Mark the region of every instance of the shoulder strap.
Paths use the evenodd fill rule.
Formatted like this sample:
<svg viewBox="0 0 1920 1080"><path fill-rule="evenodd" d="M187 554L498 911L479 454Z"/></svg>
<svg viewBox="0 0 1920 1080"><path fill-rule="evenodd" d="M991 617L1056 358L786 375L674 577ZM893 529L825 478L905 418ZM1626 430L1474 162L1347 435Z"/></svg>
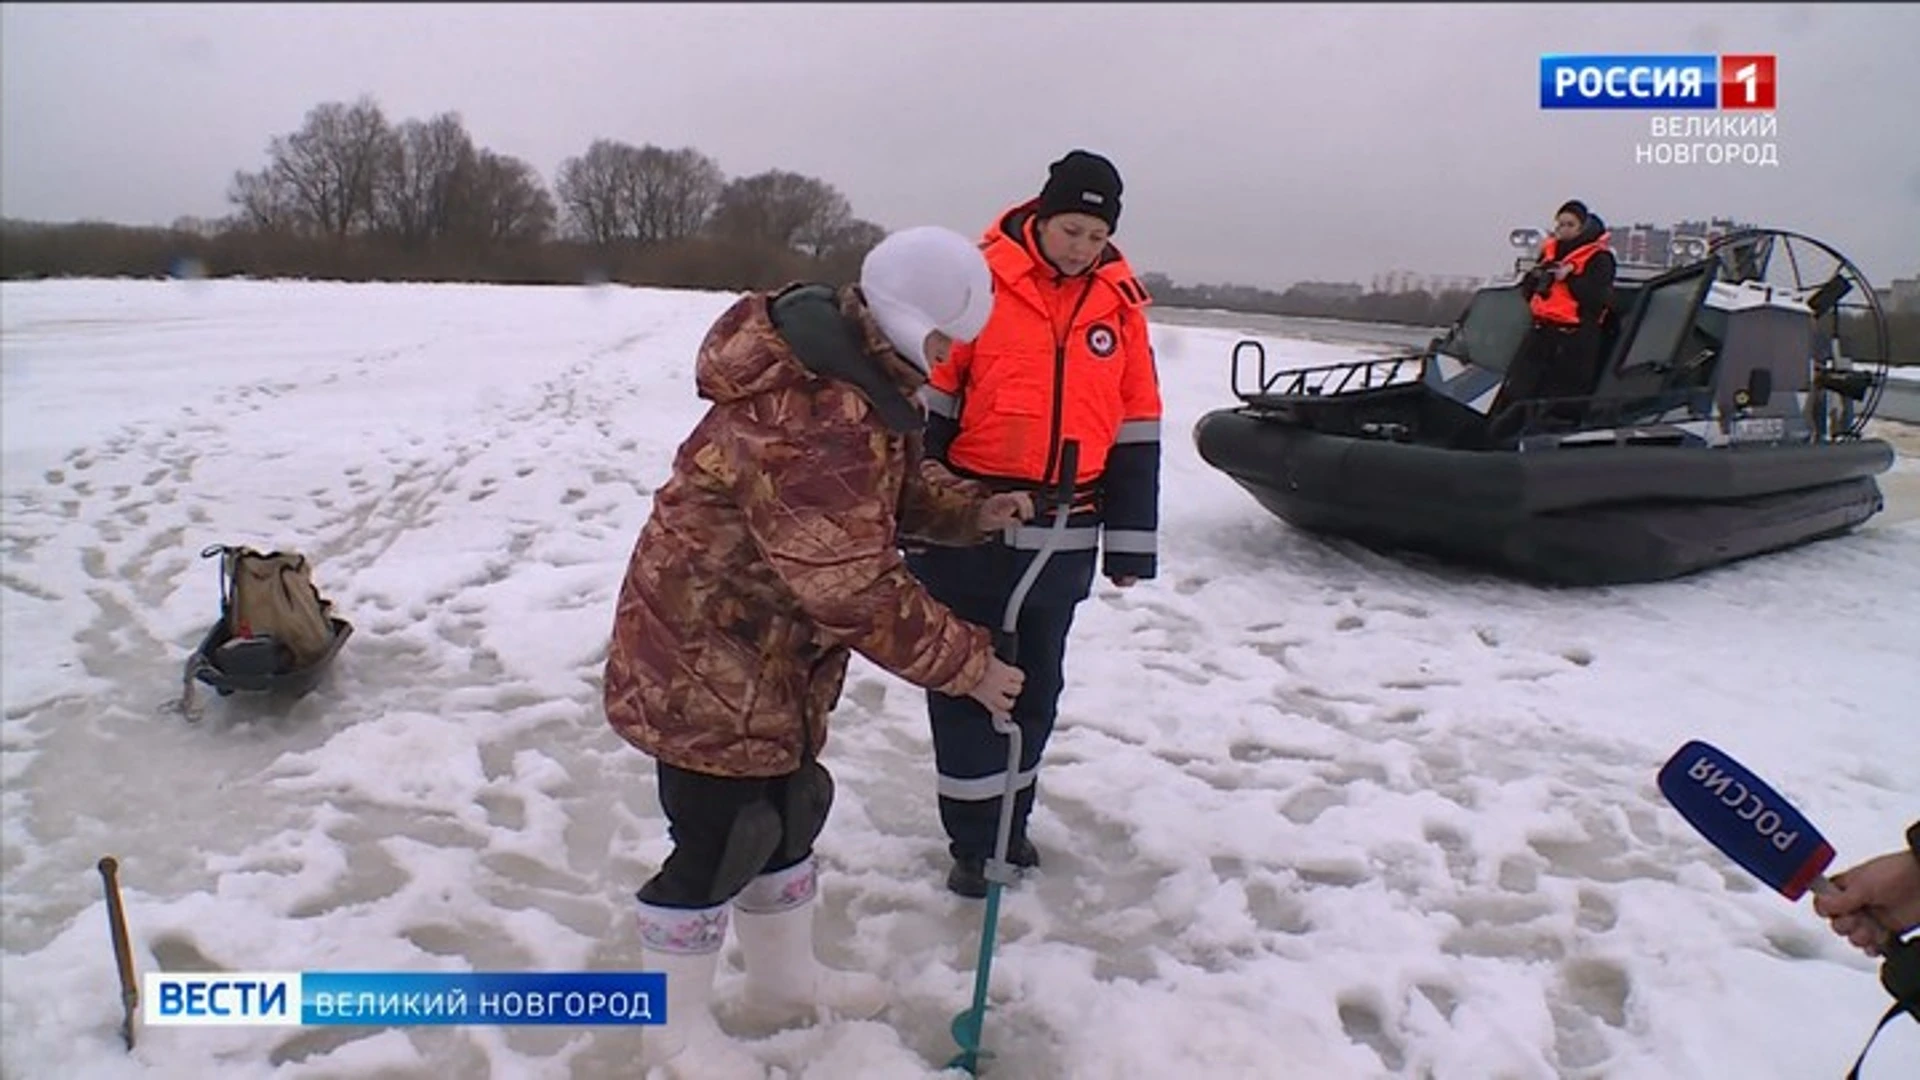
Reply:
<svg viewBox="0 0 1920 1080"><path fill-rule="evenodd" d="M1877 1038L1878 1034L1904 1010L1905 1006L1900 1003L1896 1003L1883 1016L1875 1028L1866 1045L1846 1075L1845 1080L1860 1080L1860 1069L1873 1043Z"/></svg>
<svg viewBox="0 0 1920 1080"><path fill-rule="evenodd" d="M868 358L858 335L840 311L834 290L827 285L811 284L792 287L775 296L768 307L774 326L802 364L817 375L846 382L859 389L889 429L903 433L917 432L925 426L923 415Z"/></svg>
<svg viewBox="0 0 1920 1080"><path fill-rule="evenodd" d="M1920 939L1905 941L1894 939L1883 948L1884 958L1880 977L1883 987L1893 996L1900 1007L1908 1011L1916 1021L1920 1023Z"/></svg>
<svg viewBox="0 0 1920 1080"><path fill-rule="evenodd" d="M1920 1023L1920 944L1893 939L1885 949L1880 979L1883 986L1895 999L1895 1004L1883 1015L1847 1076L1847 1080L1858 1080L1860 1068L1879 1033L1904 1011Z"/></svg>

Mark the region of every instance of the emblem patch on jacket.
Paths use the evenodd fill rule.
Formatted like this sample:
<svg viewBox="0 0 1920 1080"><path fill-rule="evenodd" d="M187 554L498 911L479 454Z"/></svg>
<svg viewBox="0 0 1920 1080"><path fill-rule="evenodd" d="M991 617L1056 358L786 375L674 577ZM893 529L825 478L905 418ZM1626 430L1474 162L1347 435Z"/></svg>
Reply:
<svg viewBox="0 0 1920 1080"><path fill-rule="evenodd" d="M1113 329L1104 324L1097 323L1089 328L1086 335L1086 345L1094 356L1103 359L1112 356L1117 346L1117 338Z"/></svg>

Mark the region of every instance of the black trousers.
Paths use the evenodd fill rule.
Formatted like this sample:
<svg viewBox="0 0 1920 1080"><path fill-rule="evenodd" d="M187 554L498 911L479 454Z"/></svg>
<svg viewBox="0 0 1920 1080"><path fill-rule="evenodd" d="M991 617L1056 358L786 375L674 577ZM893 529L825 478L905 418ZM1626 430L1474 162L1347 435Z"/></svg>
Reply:
<svg viewBox="0 0 1920 1080"><path fill-rule="evenodd" d="M1008 765L1009 740L993 728L989 712L974 699L931 692L927 696L937 775L939 813L953 858L984 858L994 853ZM1030 592L1017 620L1016 663L1026 678L1011 714L1022 733L1021 773L1036 774L1057 718L1058 702L1064 688L1064 658L1078 599L1087 595L1083 583L1091 576L1092 552L1080 551L1058 554L1063 586ZM991 544L977 549L930 549L909 559L910 566L932 595L965 620L996 629L1001 625L1008 596L1024 563L995 558ZM1010 845L1024 837L1038 787L1037 778L1016 790Z"/></svg>
<svg viewBox="0 0 1920 1080"><path fill-rule="evenodd" d="M1496 440L1516 434L1529 418L1521 409L1505 417L1500 414L1508 405L1544 399L1582 397L1593 394L1601 371L1600 336L1598 327L1583 325L1572 329L1535 324L1509 371L1491 409L1493 428L1491 436ZM1541 408L1549 423L1577 424L1584 415L1584 403L1565 403Z"/></svg>
<svg viewBox="0 0 1920 1080"><path fill-rule="evenodd" d="M723 777L685 770L657 761L659 796L674 847L660 870L636 893L640 901L660 907L696 909L714 906L731 899L756 873L771 873L797 864L812 854L812 840L818 826L789 820L787 786L796 774L769 779ZM755 856L772 848L764 859Z"/></svg>

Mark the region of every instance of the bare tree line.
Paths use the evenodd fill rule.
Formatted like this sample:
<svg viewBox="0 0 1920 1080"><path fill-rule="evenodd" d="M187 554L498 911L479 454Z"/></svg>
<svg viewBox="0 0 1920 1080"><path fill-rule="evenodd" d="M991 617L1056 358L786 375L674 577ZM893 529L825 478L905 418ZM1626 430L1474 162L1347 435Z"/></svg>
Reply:
<svg viewBox="0 0 1920 1080"><path fill-rule="evenodd" d="M216 220L180 218L167 230L85 222L67 225L1 222L0 276L127 275L296 276L358 280L447 280L538 283L602 281L697 288L763 288L803 278L846 281L886 230L854 215L846 196L824 180L778 169L730 179L713 159L693 147L668 148L600 138L559 166L551 188L529 162L477 145L457 111L394 123L370 96L326 103L311 108L297 129L268 140L263 168L235 171L225 192L232 212Z"/></svg>
<svg viewBox="0 0 1920 1080"><path fill-rule="evenodd" d="M703 238L790 250L815 259L868 249L885 234L879 226L855 218L845 196L823 180L778 170L730 180L713 160L693 147L667 148L597 138L581 155L564 160L549 193L537 171L524 161L476 146L457 112L392 125L371 97L350 103L330 102L313 108L298 131L271 139L264 169L235 173L228 194L236 215L221 226L312 237L382 236L415 248L446 241L486 244L570 240L596 244L666 245Z"/></svg>
<svg viewBox="0 0 1920 1080"><path fill-rule="evenodd" d="M371 96L353 102L325 102L309 110L298 130L270 139L263 169L235 171L226 193L234 212L216 222L182 218L169 230L87 223L63 226L1 222L0 276L232 276L549 283L600 281L692 288L765 288L800 279L847 281L885 230L854 215L846 197L826 181L777 169L731 179L702 151L598 139L559 166L551 191L530 163L476 145L457 111L393 124ZM1148 287L1161 304L1438 326L1452 321L1466 304L1464 292L1372 294L1344 300L1231 285L1178 286L1163 274L1146 274ZM1920 315L1891 315L1888 320L1895 358L1920 360Z"/></svg>

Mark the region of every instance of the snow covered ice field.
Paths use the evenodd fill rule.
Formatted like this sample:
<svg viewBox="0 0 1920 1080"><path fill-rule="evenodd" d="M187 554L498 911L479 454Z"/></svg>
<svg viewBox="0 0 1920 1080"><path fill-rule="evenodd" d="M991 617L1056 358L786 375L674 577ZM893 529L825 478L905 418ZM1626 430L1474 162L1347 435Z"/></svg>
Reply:
<svg viewBox="0 0 1920 1080"><path fill-rule="evenodd" d="M668 851L649 759L621 743L601 718L597 686L616 590L653 487L703 406L691 388L693 348L730 296L635 289L81 281L3 285L4 585L0 1072L9 1077L631 1077L643 1028L146 1028L127 1054L97 859L118 856L137 970L631 969L639 963L630 896ZM995 1078L1838 1078L1889 1003L1870 961L1708 847L1657 793L1657 768L1687 738L1712 740L1774 783L1822 826L1844 866L1894 847L1920 808L1920 531L1912 455L1882 480L1893 504L1854 535L1662 585L1554 592L1294 533L1196 456L1189 432L1202 412L1226 404L1232 329L1156 327L1167 406L1161 579L1122 593L1102 583L1075 625L1067 689L1033 828L1046 866L1004 897L986 1033ZM948 1023L968 1005L983 907L948 895L922 694L857 657L825 757L840 791L824 837L819 941L828 961L884 973L898 997L883 1021L765 1029L728 1004L722 1020L787 1078L934 1077L955 1050ZM218 606L215 542L299 547L355 632L322 688L291 706L207 694L198 725L160 711ZM1864 1077L1920 1076L1920 1025L1897 1022L1879 1038ZM1268 352L1306 362L1350 357L1355 347L1271 339ZM731 942L721 996L742 979Z"/></svg>

